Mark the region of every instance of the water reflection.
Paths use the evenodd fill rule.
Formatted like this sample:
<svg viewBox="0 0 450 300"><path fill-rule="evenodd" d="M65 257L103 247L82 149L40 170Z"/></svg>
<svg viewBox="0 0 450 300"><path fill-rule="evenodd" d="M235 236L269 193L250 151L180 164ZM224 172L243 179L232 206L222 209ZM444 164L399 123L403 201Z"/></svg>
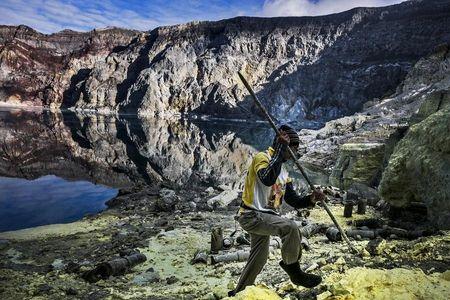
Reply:
<svg viewBox="0 0 450 300"><path fill-rule="evenodd" d="M169 181L180 186L228 184L239 188L242 184L249 161L254 153L267 148L271 143L273 136L271 129L265 124L241 122L207 121L200 120L139 118L131 116L119 116L89 115L70 112L61 113L13 111L1 111L0 116L0 131L3 145L0 149L0 175L32 179L48 174L52 174L68 179L81 179L116 187L144 184L151 185L163 181Z"/></svg>
<svg viewBox="0 0 450 300"><path fill-rule="evenodd" d="M165 181L186 188L225 184L238 189L242 188L248 166L253 155L258 151L267 149L273 139L273 134L267 124L199 120L139 118L131 116L120 116L88 115L71 112L55 113L43 111L4 110L0 112L0 176L16 178L2 178L0 182L2 228L20 228L56 222L68 222L78 218L87 212L95 212L103 208L103 204L111 195L111 189L90 184L100 184L116 188L137 185L154 185ZM314 183L325 184L328 176L306 170ZM8 195L21 195L20 199ZM27 216L34 216L27 221ZM73 181L68 182L60 178Z"/></svg>
<svg viewBox="0 0 450 300"><path fill-rule="evenodd" d="M145 118L138 118L131 116L121 116L117 118L112 116L86 115L71 113L65 113L61 115L52 115L53 123L63 124L72 138L65 141L69 146L73 155L86 161L108 168L111 174L121 174L126 176L130 182L140 182L151 184L164 180L181 185L201 183L206 185L213 184L236 184L245 171L251 154L257 150L266 148L270 142L271 138L267 139L271 134L270 130L262 124L254 124L235 122L227 122L199 121Z"/></svg>
<svg viewBox="0 0 450 300"><path fill-rule="evenodd" d="M182 185L200 181L206 184L234 183L244 171L251 153L264 148L269 144L271 132L263 125L234 122L212 122L183 120L139 119L135 117L120 117L76 114L72 112L60 113L16 111L1 111L0 116L0 129L3 146L0 150L0 174L9 177L36 178L43 175L53 174L70 179L83 179L117 187L131 185L137 183L153 184L162 180L167 180Z"/></svg>
<svg viewBox="0 0 450 300"><path fill-rule="evenodd" d="M95 185L86 181L75 181L71 182L52 175L48 175L34 180L0 177L0 232L56 223L67 223L79 219L88 213L96 213L105 208L105 201L117 195L117 190L103 186Z"/></svg>
<svg viewBox="0 0 450 300"><path fill-rule="evenodd" d="M265 124L238 122L169 119L139 118L131 116L112 116L79 114L74 112L56 113L42 111L0 110L0 176L31 179L41 178L36 181L24 181L31 190L41 190L40 197L33 198L33 192L16 204L25 206L9 206L15 199L3 199L3 209L20 209L11 213L18 216L24 216L36 209L42 210L41 204L51 207L57 203L67 202L68 207L79 201L82 207L91 201L95 211L100 208L100 198L84 198L86 194L74 193L73 189L79 184L72 183L58 190L59 200L52 200L54 187L47 189L38 183L48 183L40 176L53 175L69 180L83 180L116 188L137 185L153 185L166 182L187 188L224 184L228 184L233 188L242 188L248 166L252 157L257 151L264 150L271 144L273 137L271 129ZM327 176L320 173L312 173L306 170L314 183L326 184ZM77 213L67 213L65 221L83 213L81 210ZM63 184L56 177L51 177L55 185ZM3 195L7 186L3 185L1 191ZM4 183L12 184L8 179L3 179ZM44 211L50 215L50 208Z"/></svg>

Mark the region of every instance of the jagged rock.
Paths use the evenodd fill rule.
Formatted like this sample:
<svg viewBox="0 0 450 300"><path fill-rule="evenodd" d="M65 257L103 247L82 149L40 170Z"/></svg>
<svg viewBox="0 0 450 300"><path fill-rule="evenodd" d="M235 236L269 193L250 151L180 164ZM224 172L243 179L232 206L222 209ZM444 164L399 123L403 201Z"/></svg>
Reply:
<svg viewBox="0 0 450 300"><path fill-rule="evenodd" d="M22 104L41 105L52 107L59 107L64 99L68 104L75 103L80 95L74 91L76 85L80 83L89 73L96 63L104 59L112 52L116 51L122 46L126 45L138 35L138 31L114 28L102 30L95 30L88 32L78 32L67 30L48 35L40 33L27 26L22 25L18 26L0 26L0 46L2 50L0 56L0 67L2 71L0 75L0 93L2 100L12 105Z"/></svg>
<svg viewBox="0 0 450 300"><path fill-rule="evenodd" d="M238 191L234 190L224 190L223 192L216 196L208 200L207 203L208 206L214 209L227 207L230 203L237 198L238 198Z"/></svg>
<svg viewBox="0 0 450 300"><path fill-rule="evenodd" d="M160 192L159 197L156 201L156 208L161 211L164 211L169 212L174 210L175 209L175 205L178 203L179 199L175 192L175 191L167 189L161 189Z"/></svg>
<svg viewBox="0 0 450 300"><path fill-rule="evenodd" d="M53 270L60 270L64 269L66 265L63 261L62 259L56 259L52 262L51 266Z"/></svg>
<svg viewBox="0 0 450 300"><path fill-rule="evenodd" d="M107 203L105 203L108 207L112 208L121 206L125 206L130 201L129 196L125 195L126 196L118 196L111 199L105 202Z"/></svg>
<svg viewBox="0 0 450 300"><path fill-rule="evenodd" d="M394 207L409 207L415 202L424 203L428 210L428 219L433 223L442 228L450 228L450 137L449 133L450 123L450 108L445 108L429 116L421 122L411 127L409 131L397 146L384 173L380 186L381 197Z"/></svg>
<svg viewBox="0 0 450 300"><path fill-rule="evenodd" d="M139 286L147 285L148 284L152 283L159 282L161 278L160 277L159 273L157 272L152 268L150 268L150 269L140 274L135 276L132 281L135 284Z"/></svg>
<svg viewBox="0 0 450 300"><path fill-rule="evenodd" d="M384 144L378 143L349 143L341 146L339 158L334 168L330 177L330 183L333 185L343 189L347 189L355 182L362 183L368 186L376 186L380 179L383 167L384 151Z"/></svg>
<svg viewBox="0 0 450 300"><path fill-rule="evenodd" d="M375 206L378 202L380 198L379 199L378 191L374 188L368 186L364 184L358 182L354 182L347 188L357 194L359 198L366 199L368 204L372 206Z"/></svg>
<svg viewBox="0 0 450 300"><path fill-rule="evenodd" d="M73 287L69 287L65 289L66 295L74 296L78 295L78 291L74 288Z"/></svg>
<svg viewBox="0 0 450 300"><path fill-rule="evenodd" d="M43 283L45 284L42 284L38 285L34 293L36 295L48 295L54 288L50 285Z"/></svg>
<svg viewBox="0 0 450 300"><path fill-rule="evenodd" d="M171 276L167 278L166 279L167 284L173 284L179 281L179 279L175 276Z"/></svg>
<svg viewBox="0 0 450 300"><path fill-rule="evenodd" d="M0 251L9 248L10 244L11 244L9 240L4 239L0 239Z"/></svg>

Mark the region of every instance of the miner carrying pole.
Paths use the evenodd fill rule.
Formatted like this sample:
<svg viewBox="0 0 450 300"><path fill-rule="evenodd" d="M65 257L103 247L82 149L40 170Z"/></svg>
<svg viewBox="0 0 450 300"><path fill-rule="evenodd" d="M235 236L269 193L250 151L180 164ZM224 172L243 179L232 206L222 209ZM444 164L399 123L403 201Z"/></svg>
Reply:
<svg viewBox="0 0 450 300"><path fill-rule="evenodd" d="M280 265L287 273L294 284L300 285L311 288L321 283L321 277L303 272L300 267L299 262L301 255L301 236L298 226L294 221L279 216L279 209L283 200L288 204L296 208L304 208L312 206L325 195L315 189L311 195L304 197L298 196L293 187L292 181L283 165L290 157L287 149L289 147L296 152L299 145L299 138L295 130L288 126L284 125L279 128L281 135L276 136L271 147L265 152L260 152L254 156L246 177L241 206L239 213L238 220L243 229L249 233L251 238L251 248L250 255L235 289L229 292L229 296L233 296L247 286L252 285L265 264L269 254L270 235L280 236L282 240L281 254L282 258Z"/></svg>
<svg viewBox="0 0 450 300"><path fill-rule="evenodd" d="M277 134L271 146L264 152L260 152L254 156L246 177L241 206L238 217L238 221L243 229L249 233L251 238L251 250L247 263L242 272L238 283L234 290L229 291L228 295L233 296L244 289L247 285L252 285L266 263L269 253L270 236L275 235L281 237L282 241L281 255L282 259L279 264L288 275L294 284L311 288L321 283L321 277L316 275L303 272L300 267L299 261L301 257L301 234L298 227L294 221L280 217L279 210L283 200L294 208L305 208L314 206L319 201L326 210L352 251L356 251L332 214L325 202L325 196L320 190L315 189L297 160L295 154L299 146L299 137L294 129L286 125L277 128L265 109L261 104L243 76L239 73L241 79ZM312 194L301 198L294 190L292 182L283 164L292 158L311 188Z"/></svg>

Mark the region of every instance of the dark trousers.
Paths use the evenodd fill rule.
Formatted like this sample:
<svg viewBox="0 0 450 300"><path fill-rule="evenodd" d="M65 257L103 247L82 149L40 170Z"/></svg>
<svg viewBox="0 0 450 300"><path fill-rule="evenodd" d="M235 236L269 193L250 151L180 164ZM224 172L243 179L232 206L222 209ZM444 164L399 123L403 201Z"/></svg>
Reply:
<svg viewBox="0 0 450 300"><path fill-rule="evenodd" d="M246 211L239 216L238 221L244 230L250 234L251 240L251 248L250 255L238 282L235 292L242 291L246 286L254 284L256 278L263 268L268 259L269 252L270 235L280 236L282 242L282 247L281 249L282 259L285 264L291 264L297 262L301 256L301 235L298 227L294 221L286 219L276 215L254 211Z"/></svg>

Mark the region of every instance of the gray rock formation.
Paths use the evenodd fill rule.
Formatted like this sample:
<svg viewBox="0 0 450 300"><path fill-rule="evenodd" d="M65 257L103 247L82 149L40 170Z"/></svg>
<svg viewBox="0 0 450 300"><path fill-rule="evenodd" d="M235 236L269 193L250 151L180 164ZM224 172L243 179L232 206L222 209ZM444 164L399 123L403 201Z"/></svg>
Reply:
<svg viewBox="0 0 450 300"><path fill-rule="evenodd" d="M380 195L394 207L401 208L409 207L418 203L426 204L428 215L428 219L439 227L450 228L450 109L450 93L446 92L437 97L433 94L423 104L420 111L422 117L429 114L424 120L412 126L406 135L396 146L385 171L380 186Z"/></svg>
<svg viewBox="0 0 450 300"><path fill-rule="evenodd" d="M371 187L377 187L379 182L383 168L383 161L385 153L385 148L383 143L349 143L341 146L340 151L339 158L334 167L330 177L330 184L342 189L347 189L355 182L361 183Z"/></svg>
<svg viewBox="0 0 450 300"><path fill-rule="evenodd" d="M79 77L86 73L94 66L97 61L103 60L111 53L119 50L138 36L139 32L131 30L112 28L100 30L94 30L86 33L67 30L48 35L42 34L24 25L18 26L0 26L0 104L5 101L10 105L28 104L33 105L44 105L54 107L59 107L65 95L72 93L71 86L77 82Z"/></svg>
<svg viewBox="0 0 450 300"><path fill-rule="evenodd" d="M135 32L114 31L118 45L111 52L112 42L97 43L105 51L97 56L89 45L79 48L80 52L87 51L93 55L61 55L68 63L45 76L42 72L30 73L29 69L21 70L14 66L22 62L17 44L26 43L26 39L14 37L9 39L3 52L2 70L7 70L2 78L3 92L8 99L17 98L11 88L14 84L26 90L31 89L46 105L117 112L137 112L144 115L160 115L190 112L222 116L249 117L256 111L236 75L241 70L275 116L280 119L298 121L305 119L331 119L360 110L365 102L393 93L412 65L435 46L450 39L450 0L414 1L383 8L358 8L343 13L319 17L267 18L242 17L215 22L198 22L175 26L157 28L148 33L143 33L128 44ZM33 48L43 52L40 44L50 44L60 36L74 36L73 32L65 32L50 36L34 34L41 43ZM19 80L8 83L7 76L15 72L19 78L30 78L36 75L40 82L36 91L31 81ZM102 41L109 34L87 33ZM15 61L6 58L14 55ZM30 58L30 64L36 62Z"/></svg>
<svg viewBox="0 0 450 300"><path fill-rule="evenodd" d="M422 120L424 112L430 110L434 112L438 106L442 105L442 96L450 87L450 60L448 46L443 45L434 50L432 54L419 60L406 77L404 82L399 86L395 95L367 103L367 107L361 112L352 115L327 122L324 127L318 130L303 129L299 133L302 141L300 150L302 162L324 169L330 173L339 159L339 148L346 143L380 143L385 144L385 156L383 160L385 166L396 144L405 134L410 124ZM426 99L427 106L422 106Z"/></svg>
<svg viewBox="0 0 450 300"><path fill-rule="evenodd" d="M238 18L216 22L204 22L155 29L141 41L135 43L123 51L109 56L106 62L97 64L86 80L75 107L84 108L110 109L116 111L138 112L147 115L193 112L211 114L248 116L248 111L254 111L248 98L241 102L246 94L235 73L240 70L254 86L276 117L296 121L306 118L332 118L357 111L365 101L394 92L412 64L439 43L450 40L449 17L444 11L450 11L450 1L439 1L425 2L415 1L387 8L356 9L340 14L315 18L274 18L268 19Z"/></svg>

